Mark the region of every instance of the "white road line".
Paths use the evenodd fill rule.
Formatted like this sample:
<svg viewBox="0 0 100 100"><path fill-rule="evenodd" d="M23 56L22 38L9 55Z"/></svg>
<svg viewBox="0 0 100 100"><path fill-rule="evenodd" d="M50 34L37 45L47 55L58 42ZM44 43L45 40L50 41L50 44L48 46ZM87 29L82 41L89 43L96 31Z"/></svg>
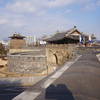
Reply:
<svg viewBox="0 0 100 100"><path fill-rule="evenodd" d="M100 54L98 54L99 55L96 55L97 58L100 62Z"/></svg>
<svg viewBox="0 0 100 100"><path fill-rule="evenodd" d="M46 80L42 86L42 88L46 88L57 79L71 66L71 64L68 66L66 66L66 65L62 68L59 70L47 80Z"/></svg>
<svg viewBox="0 0 100 100"><path fill-rule="evenodd" d="M13 100L33 100L42 93L40 92L32 92L26 91L24 92L12 99Z"/></svg>
<svg viewBox="0 0 100 100"><path fill-rule="evenodd" d="M53 75L48 79L46 80L42 86L42 88L46 88L51 84L63 74L70 66L78 60L81 56L82 55L78 56L75 60L76 61L71 62L67 62L64 67L63 67L59 70Z"/></svg>

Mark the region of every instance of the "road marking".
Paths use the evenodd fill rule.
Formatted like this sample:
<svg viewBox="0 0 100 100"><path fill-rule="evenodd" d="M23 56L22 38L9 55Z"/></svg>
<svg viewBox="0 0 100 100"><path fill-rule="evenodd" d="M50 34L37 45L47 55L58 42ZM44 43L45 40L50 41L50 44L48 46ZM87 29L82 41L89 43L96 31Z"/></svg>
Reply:
<svg viewBox="0 0 100 100"><path fill-rule="evenodd" d="M65 67L63 67L59 70L53 75L48 79L46 80L42 86L42 88L46 89L50 84L51 84L63 74L68 68L78 60L81 56L82 55L78 56L75 60L76 61L71 62L67 62L64 66Z"/></svg>
<svg viewBox="0 0 100 100"><path fill-rule="evenodd" d="M24 92L12 99L13 100L33 100L42 93L40 92L32 92L26 91Z"/></svg>
<svg viewBox="0 0 100 100"><path fill-rule="evenodd" d="M100 62L100 54L96 55L96 56Z"/></svg>
<svg viewBox="0 0 100 100"><path fill-rule="evenodd" d="M66 65L66 63L64 67L59 70L47 80L46 80L42 86L42 88L46 88L57 79L70 67L73 63L69 64L67 67Z"/></svg>

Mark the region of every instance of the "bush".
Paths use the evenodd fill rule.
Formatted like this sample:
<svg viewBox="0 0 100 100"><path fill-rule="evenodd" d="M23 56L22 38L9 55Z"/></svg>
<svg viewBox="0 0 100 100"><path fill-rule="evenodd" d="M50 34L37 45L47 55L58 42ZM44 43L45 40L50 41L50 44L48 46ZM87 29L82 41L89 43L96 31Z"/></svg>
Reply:
<svg viewBox="0 0 100 100"><path fill-rule="evenodd" d="M0 56L2 57L7 55L7 51L2 43L0 43Z"/></svg>

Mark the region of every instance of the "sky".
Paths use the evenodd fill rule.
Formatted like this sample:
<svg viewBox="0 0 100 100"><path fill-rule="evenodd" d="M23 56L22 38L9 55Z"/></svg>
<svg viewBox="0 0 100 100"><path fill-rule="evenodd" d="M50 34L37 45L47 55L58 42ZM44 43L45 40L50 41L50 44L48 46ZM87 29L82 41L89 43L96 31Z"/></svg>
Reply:
<svg viewBox="0 0 100 100"><path fill-rule="evenodd" d="M98 39L100 39L100 0L0 0L0 39L4 39L8 37L14 33L15 32L20 33L24 35L30 36L34 36L40 37L44 35L48 35L53 34L57 31L66 31L69 29L74 27L75 26L82 32L84 32L90 34L95 34Z"/></svg>

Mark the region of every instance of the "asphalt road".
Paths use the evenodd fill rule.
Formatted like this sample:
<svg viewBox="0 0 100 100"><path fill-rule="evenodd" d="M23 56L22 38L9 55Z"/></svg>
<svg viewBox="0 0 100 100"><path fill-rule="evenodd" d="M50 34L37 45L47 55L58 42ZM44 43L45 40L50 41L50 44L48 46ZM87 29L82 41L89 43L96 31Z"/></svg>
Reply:
<svg viewBox="0 0 100 100"><path fill-rule="evenodd" d="M33 100L100 100L100 63L97 58L96 55L98 53L91 49L90 50L86 50L86 52L84 51L81 53L82 55L80 59L75 63L67 70L55 81L48 87L46 89L42 90L41 94Z"/></svg>

